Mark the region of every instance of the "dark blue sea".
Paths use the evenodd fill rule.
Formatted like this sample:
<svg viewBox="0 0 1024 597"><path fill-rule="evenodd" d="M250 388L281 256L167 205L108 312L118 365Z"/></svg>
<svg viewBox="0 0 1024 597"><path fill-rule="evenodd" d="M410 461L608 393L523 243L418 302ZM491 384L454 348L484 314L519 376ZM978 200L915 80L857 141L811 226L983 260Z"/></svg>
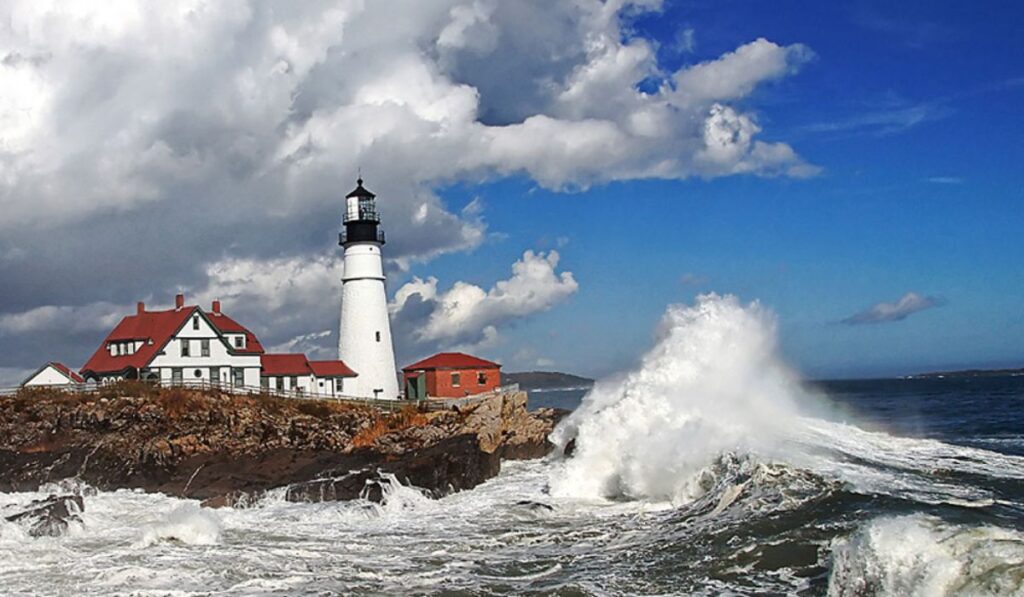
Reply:
<svg viewBox="0 0 1024 597"><path fill-rule="evenodd" d="M806 382L808 387L824 396L862 426L880 429L908 437L933 438L952 443L983 448L1003 453L1024 456L1024 375L1010 376L833 380ZM549 407L573 410L579 405L588 388L529 391L529 409Z"/></svg>
<svg viewBox="0 0 1024 597"><path fill-rule="evenodd" d="M0 493L0 512L15 511L53 491L80 490L85 496L85 510L66 536L37 538L0 516L0 595L282 596L287 595L816 595L855 596L1022 595L1024 584L1024 378L865 380L800 384L761 360L694 366L708 350L689 352L682 346L667 363L653 359L620 382L605 382L584 400L582 390L532 393L530 405L577 409L555 434L557 452L543 460L503 463L500 475L476 488L434 500L395 479L386 490L384 502L291 503L275 492L246 507L208 510L193 501L129 491L97 492L64 479L38 493ZM563 455L575 441L571 458Z"/></svg>

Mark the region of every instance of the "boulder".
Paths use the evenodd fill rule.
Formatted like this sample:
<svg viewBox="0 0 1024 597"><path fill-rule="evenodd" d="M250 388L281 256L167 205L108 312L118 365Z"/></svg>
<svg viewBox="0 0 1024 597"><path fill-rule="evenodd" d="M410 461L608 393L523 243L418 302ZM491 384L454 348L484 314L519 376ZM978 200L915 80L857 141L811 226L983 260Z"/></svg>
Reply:
<svg viewBox="0 0 1024 597"><path fill-rule="evenodd" d="M68 495L62 496L52 495L44 499L32 501L25 510L19 513L5 517L6 521L27 525L28 534L33 537L50 536L62 536L67 530L70 522L82 522L78 514L84 511L84 503L82 497L77 495Z"/></svg>

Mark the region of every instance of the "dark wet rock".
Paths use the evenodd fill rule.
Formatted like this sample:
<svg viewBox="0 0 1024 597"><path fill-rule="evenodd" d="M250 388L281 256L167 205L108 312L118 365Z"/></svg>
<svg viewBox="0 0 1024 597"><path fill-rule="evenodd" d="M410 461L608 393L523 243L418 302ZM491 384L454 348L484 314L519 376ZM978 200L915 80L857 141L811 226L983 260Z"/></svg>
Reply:
<svg viewBox="0 0 1024 597"><path fill-rule="evenodd" d="M52 495L44 499L33 501L27 505L27 509L19 513L5 517L6 521L27 525L28 534L33 537L52 536L62 536L67 530L70 522L82 522L78 514L84 511L84 503L82 497L77 495L62 496Z"/></svg>
<svg viewBox="0 0 1024 597"><path fill-rule="evenodd" d="M565 412L548 409L528 413L524 393L500 394L456 412L447 409L420 413L412 404L395 413L326 401L281 399L179 390L152 391L142 396L46 395L0 397L0 491L28 491L66 478L103 490L133 488L202 500L208 506L238 506L253 502L270 489L285 488L286 499L302 501L323 500L380 499L390 479L420 488L433 497L473 487L499 473L501 459L542 457L552 448L546 437Z"/></svg>
<svg viewBox="0 0 1024 597"><path fill-rule="evenodd" d="M575 453L576 447L576 440L577 439L573 438L567 442L563 450L563 455L566 457L571 457Z"/></svg>
<svg viewBox="0 0 1024 597"><path fill-rule="evenodd" d="M555 509L548 504L543 503L530 500L521 500L516 502L516 505L530 510L537 511L552 511Z"/></svg>

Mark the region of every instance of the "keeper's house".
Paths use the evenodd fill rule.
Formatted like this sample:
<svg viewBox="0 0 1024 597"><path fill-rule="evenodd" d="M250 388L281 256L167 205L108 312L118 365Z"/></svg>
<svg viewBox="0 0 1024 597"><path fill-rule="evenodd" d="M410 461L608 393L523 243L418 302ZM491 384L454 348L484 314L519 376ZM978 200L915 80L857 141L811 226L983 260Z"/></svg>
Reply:
<svg viewBox="0 0 1024 597"><path fill-rule="evenodd" d="M265 351L253 333L220 311L220 302L215 300L209 313L196 306L184 305L184 295L178 294L175 300L175 307L169 310L147 311L144 303L138 302L136 314L123 318L82 368L81 373L86 380L135 379L152 380L167 384L206 383L256 387L260 384L261 356Z"/></svg>
<svg viewBox="0 0 1024 597"><path fill-rule="evenodd" d="M500 364L462 353L449 352L437 354L403 368L406 399L440 398L457 398L489 392L498 388L500 384Z"/></svg>
<svg viewBox="0 0 1024 597"><path fill-rule="evenodd" d="M81 369L81 377L88 381L100 382L118 379L137 379L157 381L166 385L208 384L266 390L313 396L342 396L347 388L344 380L356 377L356 373L340 361L308 361L304 354L266 355L263 346L252 332L222 312L220 302L213 300L211 312L185 303L184 295L178 294L173 309L156 311L146 310L144 303L138 302L136 314L123 318Z"/></svg>
<svg viewBox="0 0 1024 597"><path fill-rule="evenodd" d="M59 362L49 362L28 377L21 385L24 387L37 387L72 386L84 383L85 380L78 374L65 365Z"/></svg>

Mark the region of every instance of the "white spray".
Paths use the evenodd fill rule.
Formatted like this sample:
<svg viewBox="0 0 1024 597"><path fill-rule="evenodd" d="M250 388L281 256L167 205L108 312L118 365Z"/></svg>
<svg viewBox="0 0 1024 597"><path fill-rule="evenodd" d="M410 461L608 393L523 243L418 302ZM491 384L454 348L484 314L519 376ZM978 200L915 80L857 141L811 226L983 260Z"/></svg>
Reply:
<svg viewBox="0 0 1024 597"><path fill-rule="evenodd" d="M722 453L772 451L777 432L792 424L798 415L796 400L802 391L794 374L777 357L774 317L756 303L744 307L734 296L700 295L695 306L670 306L662 321L655 347L643 358L640 368L616 381L598 384L573 415L554 432L554 442L563 445L575 437L576 453L552 479L552 491L559 496L649 498L683 503L700 495L700 473Z"/></svg>
<svg viewBox="0 0 1024 597"><path fill-rule="evenodd" d="M797 377L777 355L775 318L756 302L745 306L733 296L700 295L694 306L670 306L662 321L655 346L644 356L638 369L618 379L598 384L574 413L553 432L552 440L561 447L575 438L575 453L553 472L550 485L553 495L574 498L627 498L686 503L705 494L716 462L729 453L763 463L776 462L814 472L822 477L847 483L867 492L911 495L919 501L983 505L988 497L977 490L937 481L931 473L935 466L981 475L1024 478L1024 459L935 441L896 437L808 415L811 404L818 415L828 410L802 388Z"/></svg>

